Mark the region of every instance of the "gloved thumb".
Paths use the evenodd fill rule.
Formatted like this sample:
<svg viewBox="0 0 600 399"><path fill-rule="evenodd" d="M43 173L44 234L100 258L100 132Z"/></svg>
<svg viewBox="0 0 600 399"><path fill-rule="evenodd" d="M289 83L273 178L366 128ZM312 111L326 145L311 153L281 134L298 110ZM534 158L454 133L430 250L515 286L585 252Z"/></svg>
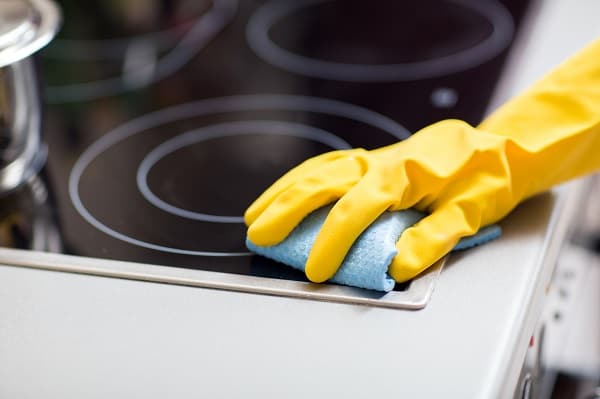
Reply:
<svg viewBox="0 0 600 399"><path fill-rule="evenodd" d="M461 238L467 236L475 234L479 228L481 223L480 214L477 210L455 204L449 204L436 210L402 233L396 245L398 252L388 270L392 278L398 282L408 281L426 269L452 250Z"/></svg>

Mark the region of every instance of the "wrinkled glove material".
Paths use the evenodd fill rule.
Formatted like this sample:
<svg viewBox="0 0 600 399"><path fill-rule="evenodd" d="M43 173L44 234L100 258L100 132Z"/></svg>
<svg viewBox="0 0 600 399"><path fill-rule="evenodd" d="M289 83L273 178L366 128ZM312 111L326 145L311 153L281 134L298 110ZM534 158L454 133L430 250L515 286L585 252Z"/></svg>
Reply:
<svg viewBox="0 0 600 399"><path fill-rule="evenodd" d="M395 287L395 282L387 273L389 265L398 252L395 244L403 231L424 217L423 213L411 209L403 211L385 212L361 234L349 251L337 272L329 281L340 284L386 292L390 291ZM332 205L316 210L308 216L280 243L273 246L257 246L247 239L246 244L251 251L303 271L311 249ZM453 250L465 249L482 244L499 237L502 232L498 224L482 228L475 236L463 238Z"/></svg>

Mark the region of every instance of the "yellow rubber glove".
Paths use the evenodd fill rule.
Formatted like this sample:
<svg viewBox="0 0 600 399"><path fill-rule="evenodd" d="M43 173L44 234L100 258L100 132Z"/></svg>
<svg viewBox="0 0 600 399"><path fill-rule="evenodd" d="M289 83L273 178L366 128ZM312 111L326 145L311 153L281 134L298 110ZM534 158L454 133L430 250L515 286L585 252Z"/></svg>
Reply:
<svg viewBox="0 0 600 399"><path fill-rule="evenodd" d="M403 233L397 243L398 254L390 266L389 273L398 282L409 280L449 252L462 237L475 234L480 227L500 220L524 199L569 179L600 169L600 42L599 40L562 65L523 94L507 103L476 128L457 120L446 120L424 128L403 142L371 151L357 149L327 153L308 160L286 174L265 191L247 210L245 216L249 239L258 245L273 245L283 240L307 214L326 204L337 201L327 218L314 244L306 265L307 278L321 283L333 276L356 238L385 210L397 210L414 207L430 214Z"/></svg>

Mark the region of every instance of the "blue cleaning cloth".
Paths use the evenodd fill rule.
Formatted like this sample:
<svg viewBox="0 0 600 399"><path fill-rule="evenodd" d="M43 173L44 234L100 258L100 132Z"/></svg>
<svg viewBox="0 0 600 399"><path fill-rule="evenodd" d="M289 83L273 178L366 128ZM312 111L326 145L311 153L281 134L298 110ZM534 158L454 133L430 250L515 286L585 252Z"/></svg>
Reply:
<svg viewBox="0 0 600 399"><path fill-rule="evenodd" d="M395 244L403 231L426 215L415 210L410 209L401 211L387 212L383 214L364 231L350 249L338 271L330 280L335 283L380 291L392 291L396 282L388 275L387 270L397 252ZM306 217L290 234L283 242L273 246L257 246L247 239L246 244L249 250L300 270L304 271L310 250L332 206L328 205L315 211ZM501 233L500 226L492 225L483 228L474 236L463 238L453 250L466 249L489 241L499 237Z"/></svg>

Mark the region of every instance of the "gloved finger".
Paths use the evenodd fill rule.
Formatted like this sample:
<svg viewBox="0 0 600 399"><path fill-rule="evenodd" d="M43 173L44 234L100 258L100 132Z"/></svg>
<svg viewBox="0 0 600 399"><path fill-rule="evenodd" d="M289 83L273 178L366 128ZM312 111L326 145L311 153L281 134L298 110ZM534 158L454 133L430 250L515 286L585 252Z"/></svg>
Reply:
<svg viewBox="0 0 600 399"><path fill-rule="evenodd" d="M266 208L283 192L293 185L300 179L306 176L314 173L314 171L323 165L342 157L348 156L348 152L354 151L343 150L324 153L306 160L289 171L277 180L268 188L249 206L245 212L244 217L245 224L249 226L255 222L259 215L263 213Z"/></svg>
<svg viewBox="0 0 600 399"><path fill-rule="evenodd" d="M314 243L308 258L305 270L307 277L314 282L324 282L334 275L354 242L363 231L388 208L393 200L394 195L384 189L384 176L377 172L368 172L361 181L339 200L329 213Z"/></svg>
<svg viewBox="0 0 600 399"><path fill-rule="evenodd" d="M436 210L431 214L403 232L396 245L398 252L387 271L396 282L403 282L411 279L423 271L452 250L461 238L476 233L481 224L479 213L475 209L467 210L455 203Z"/></svg>
<svg viewBox="0 0 600 399"><path fill-rule="evenodd" d="M361 179L363 172L362 166L352 157L346 156L323 165L315 170L313 174L300 179L287 189L280 193L262 212L250 225L248 231L248 237L253 243L263 246L275 245L283 240L302 220L306 216L313 211L340 198L345 194Z"/></svg>
<svg viewBox="0 0 600 399"><path fill-rule="evenodd" d="M400 197L394 203L390 209L392 211L396 211L415 207L423 212L435 199L448 180L447 176L438 176L432 170L424 168L417 163L409 161L403 163L403 168L396 172L396 178L400 178L408 182Z"/></svg>

